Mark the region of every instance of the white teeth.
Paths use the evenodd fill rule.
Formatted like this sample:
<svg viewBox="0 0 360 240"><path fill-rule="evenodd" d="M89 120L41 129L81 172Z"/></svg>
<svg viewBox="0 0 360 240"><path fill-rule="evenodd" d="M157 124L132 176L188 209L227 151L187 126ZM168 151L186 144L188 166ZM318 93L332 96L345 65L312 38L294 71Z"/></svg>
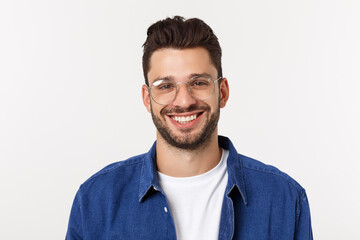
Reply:
<svg viewBox="0 0 360 240"><path fill-rule="evenodd" d="M182 124L184 124L188 123L193 120L196 119L197 115L195 113L194 115L183 117L185 116L172 116L172 119Z"/></svg>

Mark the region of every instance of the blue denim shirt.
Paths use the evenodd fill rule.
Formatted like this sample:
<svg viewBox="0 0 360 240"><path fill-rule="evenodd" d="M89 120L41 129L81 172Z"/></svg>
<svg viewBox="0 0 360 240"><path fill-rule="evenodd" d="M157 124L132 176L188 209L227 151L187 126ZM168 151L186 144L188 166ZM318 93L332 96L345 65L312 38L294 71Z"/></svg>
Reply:
<svg viewBox="0 0 360 240"><path fill-rule="evenodd" d="M148 153L109 165L88 179L79 189L75 197L71 212L66 239L70 240L81 239L91 240L112 239L154 239L158 240L167 239L176 239L175 227L167 199L158 182L156 163L156 144L154 144ZM284 173L273 167L237 153L229 138L219 136L219 146L230 151L227 162L228 182L224 195L219 232L219 239L274 240L288 240L292 239L303 240L312 239L312 233L309 206L305 191L297 182Z"/></svg>

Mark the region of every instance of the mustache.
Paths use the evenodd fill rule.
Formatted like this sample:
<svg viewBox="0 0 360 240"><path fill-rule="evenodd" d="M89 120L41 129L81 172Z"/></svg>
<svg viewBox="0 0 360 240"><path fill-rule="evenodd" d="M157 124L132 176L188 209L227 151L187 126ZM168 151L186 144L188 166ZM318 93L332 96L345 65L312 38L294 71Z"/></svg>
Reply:
<svg viewBox="0 0 360 240"><path fill-rule="evenodd" d="M193 104L186 108L178 107L172 107L166 108L168 107L163 108L160 112L161 115L163 115L175 113L179 114L180 113L184 113L194 111L210 111L210 106L208 105L203 105L199 106L195 104Z"/></svg>

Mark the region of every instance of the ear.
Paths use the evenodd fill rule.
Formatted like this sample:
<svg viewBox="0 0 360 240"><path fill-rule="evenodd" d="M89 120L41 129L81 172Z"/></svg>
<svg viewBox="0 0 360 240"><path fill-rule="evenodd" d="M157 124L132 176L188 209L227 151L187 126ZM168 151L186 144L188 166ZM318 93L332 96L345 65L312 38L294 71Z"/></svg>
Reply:
<svg viewBox="0 0 360 240"><path fill-rule="evenodd" d="M224 108L225 107L229 97L229 87L228 82L226 78L224 78L221 80L220 87L220 108Z"/></svg>
<svg viewBox="0 0 360 240"><path fill-rule="evenodd" d="M142 87L142 95L143 103L149 113L151 112L150 101L150 95L147 85L144 84Z"/></svg>

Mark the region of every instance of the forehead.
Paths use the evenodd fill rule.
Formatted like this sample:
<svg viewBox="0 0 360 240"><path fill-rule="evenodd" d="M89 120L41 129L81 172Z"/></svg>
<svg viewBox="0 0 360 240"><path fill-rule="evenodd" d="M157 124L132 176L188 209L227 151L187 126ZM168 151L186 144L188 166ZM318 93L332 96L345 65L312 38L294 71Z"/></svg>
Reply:
<svg viewBox="0 0 360 240"><path fill-rule="evenodd" d="M152 55L150 59L150 68L148 74L148 78L150 83L157 79L167 77L173 78L177 81L182 81L188 78L192 75L197 74L208 74L215 78L217 75L217 71L214 65L211 60L210 56L208 52L205 48L199 47L194 48L180 49L166 48L155 51Z"/></svg>

